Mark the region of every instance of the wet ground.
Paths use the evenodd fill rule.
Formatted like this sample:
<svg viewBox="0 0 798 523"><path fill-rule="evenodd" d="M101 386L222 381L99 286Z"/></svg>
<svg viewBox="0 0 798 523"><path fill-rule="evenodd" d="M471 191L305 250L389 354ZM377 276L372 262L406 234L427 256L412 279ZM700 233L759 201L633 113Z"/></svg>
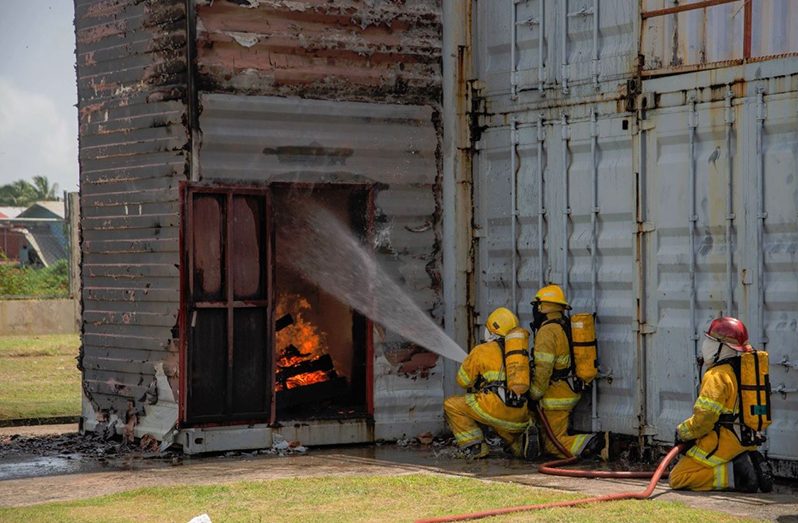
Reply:
<svg viewBox="0 0 798 523"><path fill-rule="evenodd" d="M534 464L507 459L497 450L488 460L468 461L454 457L451 448L439 442L434 445L387 445L312 449L305 454L283 456L257 453L231 453L224 455L192 457L169 454L163 457L135 446L124 446L119 442L104 442L69 434L74 425L29 429L0 429L0 506L16 506L77 499L118 492L145 486L196 484L214 484L247 480L264 480L304 476L389 475L425 472L458 475L594 495L643 490L647 482L643 480L608 480L567 478L538 474ZM798 491L792 485L779 485L774 493L751 495L732 493L688 493L671 491L663 481L654 494L659 499L682 501L689 505L745 516L781 521L798 521ZM29 432L12 439L14 432Z"/></svg>

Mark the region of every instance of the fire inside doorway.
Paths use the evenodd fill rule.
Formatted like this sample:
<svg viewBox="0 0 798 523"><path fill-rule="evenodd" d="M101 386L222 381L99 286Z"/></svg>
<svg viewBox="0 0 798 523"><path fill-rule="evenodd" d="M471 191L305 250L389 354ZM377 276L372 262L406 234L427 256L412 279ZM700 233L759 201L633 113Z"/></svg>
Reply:
<svg viewBox="0 0 798 523"><path fill-rule="evenodd" d="M366 239L370 221L370 192L367 186L274 184L265 189L192 185L185 188L184 239L187 266L183 279L185 345L183 353L183 392L181 406L182 420L188 425L270 423L299 420L368 418L372 415L371 321L305 278L284 254L284 245L302 231L292 227L292 216L322 206L332 211L345 224Z"/></svg>

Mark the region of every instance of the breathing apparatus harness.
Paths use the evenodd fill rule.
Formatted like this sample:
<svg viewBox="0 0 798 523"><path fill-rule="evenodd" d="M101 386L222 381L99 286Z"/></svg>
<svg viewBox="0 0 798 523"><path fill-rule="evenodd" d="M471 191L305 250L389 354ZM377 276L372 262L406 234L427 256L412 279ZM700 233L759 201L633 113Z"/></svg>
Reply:
<svg viewBox="0 0 798 523"><path fill-rule="evenodd" d="M569 367L562 369L553 369L551 376L551 381L566 381L571 389L576 393L580 393L589 387L590 382L595 378L595 372L588 372L586 376L581 376L577 364L577 354L575 354L575 347L586 348L592 348L591 359L589 367L597 367L595 347L596 347L595 332L589 341L573 341L572 320L563 312L560 318L549 318L543 313L539 311L539 306L536 302L533 307L533 321L530 326L534 332L549 324L557 324L562 328L568 342L570 361ZM534 365L534 352L530 365Z"/></svg>
<svg viewBox="0 0 798 523"><path fill-rule="evenodd" d="M502 355L502 361L501 374L504 379L477 384L477 390L495 393L502 401L506 406L514 408L526 407L528 399L528 394L518 395L507 386L506 357L518 354L528 357L529 355L528 350L515 350L508 352L505 351L505 339L501 336L494 340L499 345Z"/></svg>
<svg viewBox="0 0 798 523"><path fill-rule="evenodd" d="M771 410L769 397L771 389L767 367L767 353L763 351L753 351L718 360L723 343L719 342L711 366L730 365L735 375L738 391L738 397L735 404L735 413L721 413L713 428L717 438L715 447L707 454L707 458L713 456L718 449L720 440L720 428L724 427L735 435L742 446L757 446L763 444L768 438L761 432L771 424ZM703 364L703 357L699 361Z"/></svg>

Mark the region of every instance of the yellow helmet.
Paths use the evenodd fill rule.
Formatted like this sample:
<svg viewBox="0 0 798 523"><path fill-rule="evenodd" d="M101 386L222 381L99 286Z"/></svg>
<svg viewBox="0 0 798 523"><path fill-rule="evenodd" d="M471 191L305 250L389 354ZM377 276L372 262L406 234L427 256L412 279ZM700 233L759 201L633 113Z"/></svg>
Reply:
<svg viewBox="0 0 798 523"><path fill-rule="evenodd" d="M570 308L563 291L558 285L552 285L543 286L535 295L534 302L545 302L558 304L568 308Z"/></svg>
<svg viewBox="0 0 798 523"><path fill-rule="evenodd" d="M486 324L486 327L490 333L501 336L505 336L513 329L517 328L519 325L519 321L516 315L508 309L503 307L499 307L492 312L488 317Z"/></svg>

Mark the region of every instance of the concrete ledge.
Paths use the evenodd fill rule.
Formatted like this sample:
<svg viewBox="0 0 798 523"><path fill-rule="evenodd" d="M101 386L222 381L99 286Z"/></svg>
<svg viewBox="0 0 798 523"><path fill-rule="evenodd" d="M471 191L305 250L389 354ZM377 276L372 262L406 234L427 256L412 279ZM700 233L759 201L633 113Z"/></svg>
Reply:
<svg viewBox="0 0 798 523"><path fill-rule="evenodd" d="M69 299L37 300L29 300L6 300L0 301L0 332L4 335L32 335L55 334L70 334L78 332L77 309L75 300Z"/></svg>

